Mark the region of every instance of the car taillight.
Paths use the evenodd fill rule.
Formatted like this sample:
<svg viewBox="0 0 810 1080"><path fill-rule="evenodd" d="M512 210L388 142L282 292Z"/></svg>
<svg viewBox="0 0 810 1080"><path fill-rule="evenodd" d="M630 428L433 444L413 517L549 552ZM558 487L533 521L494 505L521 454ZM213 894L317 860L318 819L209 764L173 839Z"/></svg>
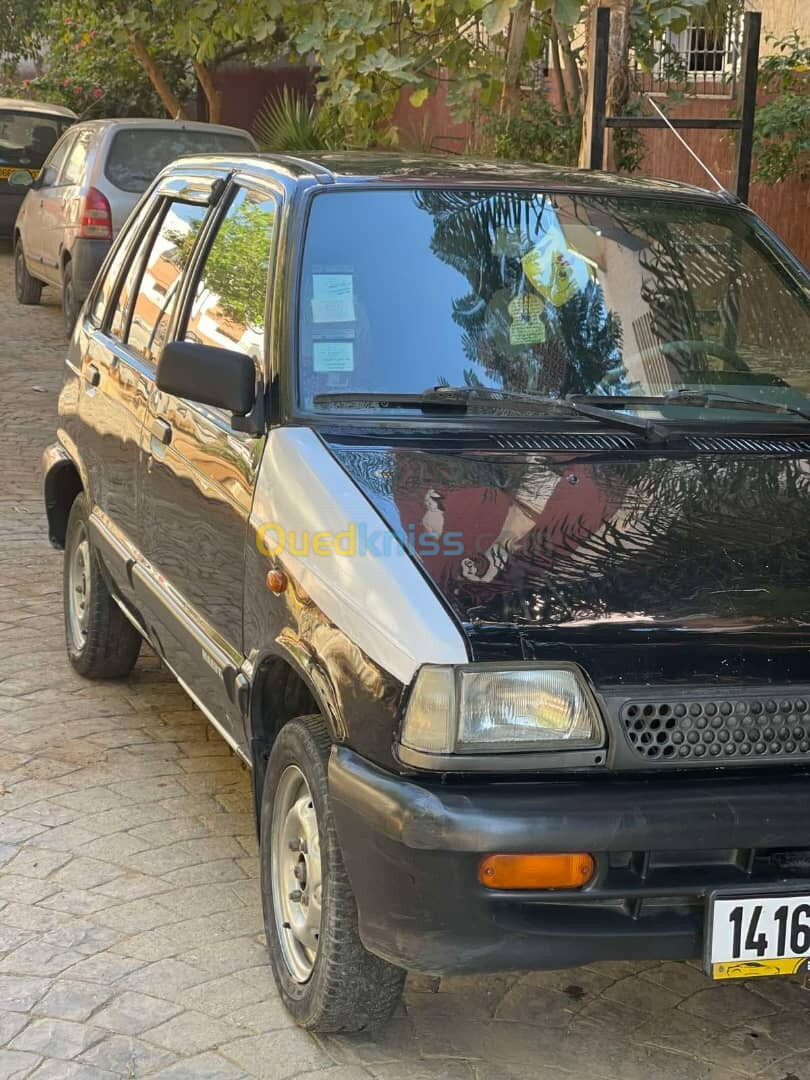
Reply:
<svg viewBox="0 0 810 1080"><path fill-rule="evenodd" d="M91 187L84 197L80 210L78 236L82 238L95 238L112 239L112 223L110 206L108 200L100 191Z"/></svg>

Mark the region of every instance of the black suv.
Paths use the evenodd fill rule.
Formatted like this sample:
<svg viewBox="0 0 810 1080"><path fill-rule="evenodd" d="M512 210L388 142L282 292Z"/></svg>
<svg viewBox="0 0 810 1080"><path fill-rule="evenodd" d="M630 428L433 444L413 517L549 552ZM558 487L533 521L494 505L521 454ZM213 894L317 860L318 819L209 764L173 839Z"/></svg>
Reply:
<svg viewBox="0 0 810 1080"><path fill-rule="evenodd" d="M697 189L576 171L342 154L310 161L281 156L186 158L163 171L132 215L85 305L69 350L57 441L45 454L45 496L52 543L65 548L64 603L69 659L87 677L125 677L145 637L224 738L253 770L268 948L282 997L301 1025L323 1031L359 1028L389 1016L407 969L433 973L573 965L605 958L704 958L713 978L796 972L810 951L810 387L808 275L746 207Z"/></svg>

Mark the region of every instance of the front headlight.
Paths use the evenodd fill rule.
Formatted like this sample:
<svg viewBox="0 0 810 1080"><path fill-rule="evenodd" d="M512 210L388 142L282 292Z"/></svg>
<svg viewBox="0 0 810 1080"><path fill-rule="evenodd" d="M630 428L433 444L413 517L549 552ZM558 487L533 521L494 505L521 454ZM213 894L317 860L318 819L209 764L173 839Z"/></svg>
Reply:
<svg viewBox="0 0 810 1080"><path fill-rule="evenodd" d="M604 745L604 730L597 706L584 679L575 666L562 664L521 665L513 667L484 665L463 667L425 666L419 670L401 729L401 745L416 751L432 754L474 754L510 751L553 751L592 749Z"/></svg>

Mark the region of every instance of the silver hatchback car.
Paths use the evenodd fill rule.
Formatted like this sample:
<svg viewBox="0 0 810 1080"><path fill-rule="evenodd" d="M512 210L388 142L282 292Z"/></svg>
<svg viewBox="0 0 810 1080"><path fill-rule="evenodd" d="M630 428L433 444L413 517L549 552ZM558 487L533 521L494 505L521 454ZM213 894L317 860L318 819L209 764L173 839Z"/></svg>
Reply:
<svg viewBox="0 0 810 1080"><path fill-rule="evenodd" d="M144 119L114 119L75 123L55 144L36 180L23 168L9 176L9 185L28 189L14 227L15 289L17 300L23 304L38 304L43 285L59 287L67 330L71 332L81 306L114 239L144 191L162 168L174 159L191 154L215 152L235 154L258 149L252 137L243 129L202 123Z"/></svg>

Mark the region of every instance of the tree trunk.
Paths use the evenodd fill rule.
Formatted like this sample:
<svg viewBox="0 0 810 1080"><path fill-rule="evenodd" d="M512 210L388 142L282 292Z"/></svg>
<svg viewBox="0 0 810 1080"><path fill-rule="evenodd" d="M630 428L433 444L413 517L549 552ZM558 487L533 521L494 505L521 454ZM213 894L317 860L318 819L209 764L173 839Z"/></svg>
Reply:
<svg viewBox="0 0 810 1080"><path fill-rule="evenodd" d="M575 115L581 108L581 84L579 70L573 52L568 28L560 24L552 16L554 33L556 34L562 61L562 74L568 110L571 115Z"/></svg>
<svg viewBox="0 0 810 1080"><path fill-rule="evenodd" d="M551 54L551 72L559 109L564 114L569 114L568 104L565 92L562 71L562 63L557 32L553 21L550 32Z"/></svg>
<svg viewBox="0 0 810 1080"><path fill-rule="evenodd" d="M625 111L630 95L630 28L632 0L614 0L611 6L611 23L609 41L607 97L606 115L610 116L621 115ZM617 171L617 162L616 129L606 129L606 168L610 171Z"/></svg>
<svg viewBox="0 0 810 1080"><path fill-rule="evenodd" d="M222 94L215 84L211 70L205 65L195 59L193 63L195 72L205 94L208 106L208 121L213 124L221 124L222 116Z"/></svg>
<svg viewBox="0 0 810 1080"><path fill-rule="evenodd" d="M532 0L520 0L512 14L508 38L506 63L502 96L500 106L501 115L509 112L515 103L519 95L520 76L523 60L532 7Z"/></svg>
<svg viewBox="0 0 810 1080"><path fill-rule="evenodd" d="M171 89L162 71L148 50L140 34L136 31L130 31L129 36L135 55L147 74L169 115L174 119L189 119L182 105Z"/></svg>

